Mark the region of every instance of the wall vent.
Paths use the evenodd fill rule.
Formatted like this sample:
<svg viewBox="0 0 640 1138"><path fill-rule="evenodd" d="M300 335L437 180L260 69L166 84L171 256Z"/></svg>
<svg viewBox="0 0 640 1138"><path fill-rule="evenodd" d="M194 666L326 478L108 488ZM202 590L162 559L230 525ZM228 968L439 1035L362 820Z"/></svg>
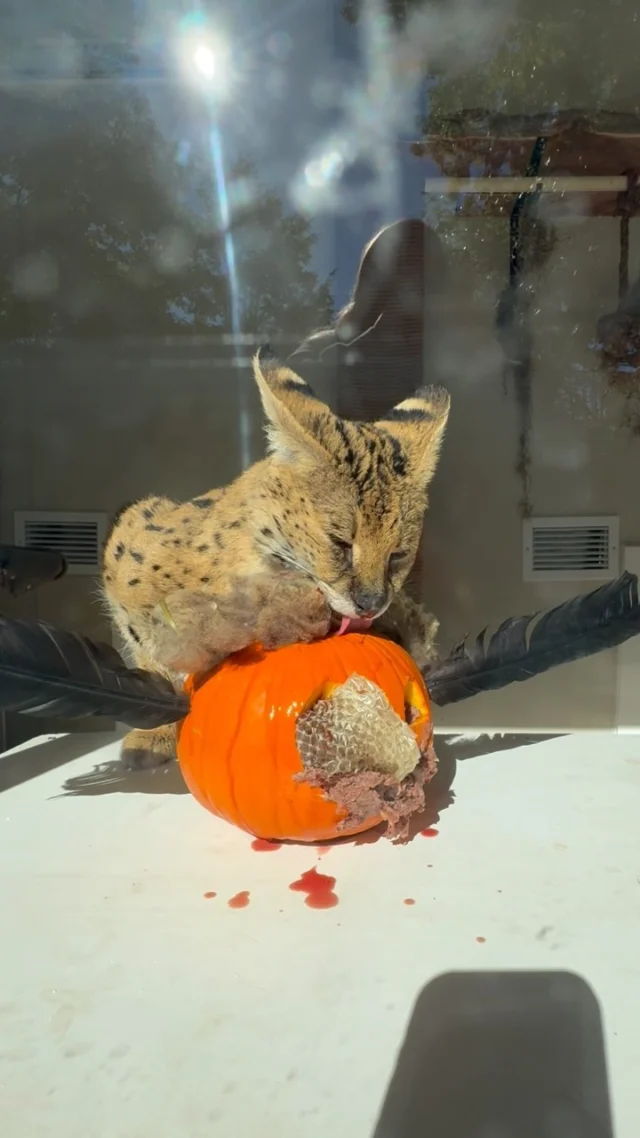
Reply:
<svg viewBox="0 0 640 1138"><path fill-rule="evenodd" d="M617 577L619 564L618 517L558 517L528 519L523 524L523 581L586 581L608 580Z"/></svg>
<svg viewBox="0 0 640 1138"><path fill-rule="evenodd" d="M83 575L95 575L100 571L101 553L107 531L108 517L107 513L93 513L34 511L17 511L14 515L15 544L23 546L50 550L60 553L66 560L68 574Z"/></svg>

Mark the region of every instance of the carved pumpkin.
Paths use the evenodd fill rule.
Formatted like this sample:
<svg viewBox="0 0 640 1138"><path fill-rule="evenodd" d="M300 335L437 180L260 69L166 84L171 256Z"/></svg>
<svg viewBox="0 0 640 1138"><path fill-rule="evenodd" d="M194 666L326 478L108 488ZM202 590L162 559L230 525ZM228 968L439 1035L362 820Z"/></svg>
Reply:
<svg viewBox="0 0 640 1138"><path fill-rule="evenodd" d="M382 820L379 812L349 825L349 812L324 795L323 790L307 781L297 735L299 717L355 675L377 686L384 694L386 711L401 732L409 733L409 745L422 755L431 743L432 730L428 695L416 664L399 646L370 634L353 633L312 643L294 645L266 653L256 646L230 658L207 677L186 681L191 700L191 711L178 730L178 756L185 782L196 799L213 813L260 838L314 842L347 836L374 827Z"/></svg>

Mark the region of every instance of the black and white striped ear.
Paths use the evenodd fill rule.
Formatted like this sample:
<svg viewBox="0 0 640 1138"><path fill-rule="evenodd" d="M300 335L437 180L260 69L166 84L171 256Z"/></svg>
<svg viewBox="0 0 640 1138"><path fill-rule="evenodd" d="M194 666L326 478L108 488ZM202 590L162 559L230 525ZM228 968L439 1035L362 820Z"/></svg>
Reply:
<svg viewBox="0 0 640 1138"><path fill-rule="evenodd" d="M301 453L326 459L327 453L321 439L328 423L333 417L332 412L314 393L304 380L288 367L281 364L272 354L269 348L261 348L253 359L254 375L268 422L267 431L270 451L278 453L283 458L300 457Z"/></svg>
<svg viewBox="0 0 640 1138"><path fill-rule="evenodd" d="M407 458L409 472L427 486L434 475L450 409L450 395L443 387L422 388L412 396L399 404L382 420L378 421L376 425L398 440Z"/></svg>

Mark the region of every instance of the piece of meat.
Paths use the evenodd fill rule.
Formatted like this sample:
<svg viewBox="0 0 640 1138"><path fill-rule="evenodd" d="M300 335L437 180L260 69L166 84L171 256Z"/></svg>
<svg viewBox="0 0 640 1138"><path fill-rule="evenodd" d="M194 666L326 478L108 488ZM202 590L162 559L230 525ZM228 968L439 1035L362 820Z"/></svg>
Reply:
<svg viewBox="0 0 640 1138"><path fill-rule="evenodd" d="M372 816L380 815L386 823L385 837L402 841L409 837L411 820L425 808L425 788L437 771L437 758L431 740L414 771L399 782L391 776L368 770L361 770L354 773L328 774L324 771L307 769L296 778L321 789L327 798L346 811L347 815L341 824L341 828L347 828L357 824Z"/></svg>

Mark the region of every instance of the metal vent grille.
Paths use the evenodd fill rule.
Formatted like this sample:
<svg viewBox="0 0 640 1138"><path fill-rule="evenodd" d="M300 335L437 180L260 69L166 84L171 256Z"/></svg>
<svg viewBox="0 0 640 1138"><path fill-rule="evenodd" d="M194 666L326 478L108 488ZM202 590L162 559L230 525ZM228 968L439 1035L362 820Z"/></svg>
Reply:
<svg viewBox="0 0 640 1138"><path fill-rule="evenodd" d="M597 580L613 579L618 573L619 554L618 541L618 519L610 517L600 518L541 518L526 520L523 529L523 545L524 581Z"/></svg>
<svg viewBox="0 0 640 1138"><path fill-rule="evenodd" d="M69 574L84 575L93 575L99 572L102 548L106 537L107 527L107 513L98 513L26 511L14 513L15 544L22 546L52 550L61 554L66 560Z"/></svg>

